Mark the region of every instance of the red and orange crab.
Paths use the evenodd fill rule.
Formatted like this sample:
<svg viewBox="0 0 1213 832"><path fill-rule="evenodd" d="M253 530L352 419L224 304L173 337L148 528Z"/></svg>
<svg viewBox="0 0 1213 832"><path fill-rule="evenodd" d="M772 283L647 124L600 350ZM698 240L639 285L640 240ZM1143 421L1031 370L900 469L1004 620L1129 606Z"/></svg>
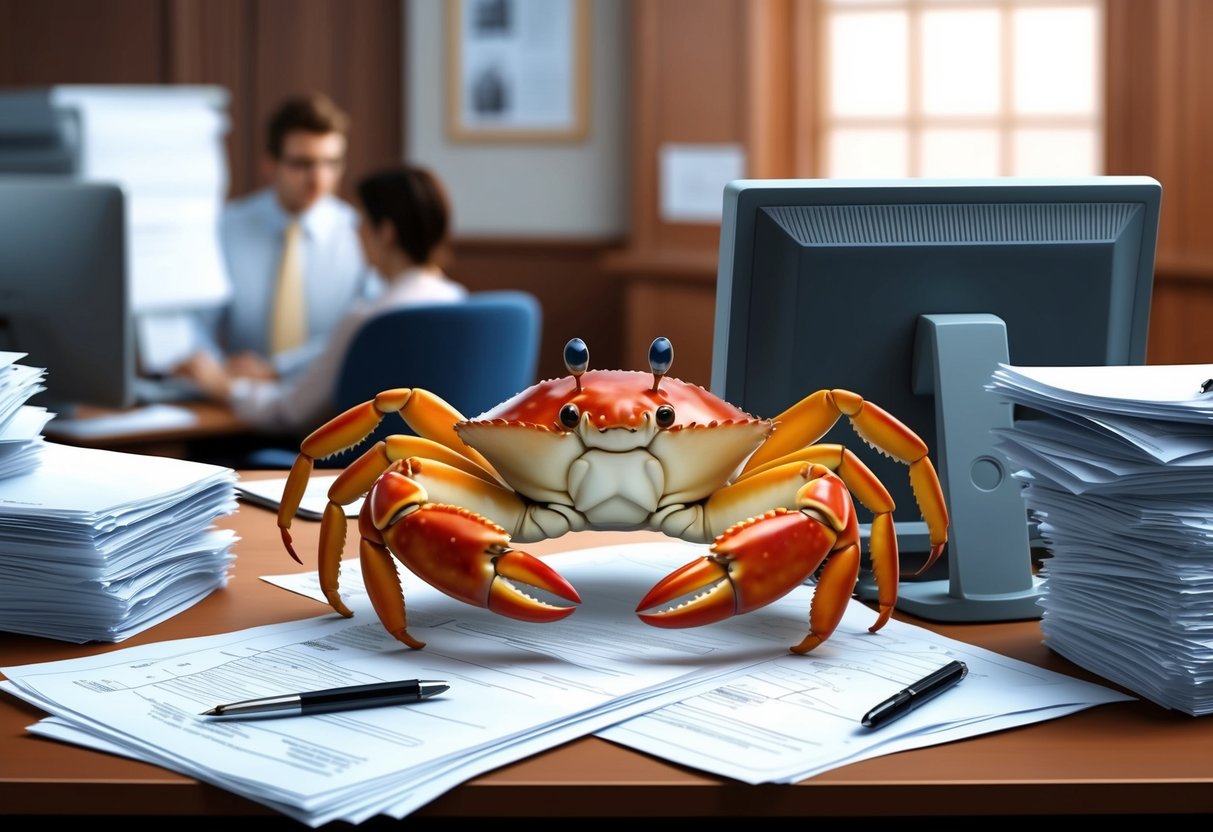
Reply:
<svg viewBox="0 0 1213 832"><path fill-rule="evenodd" d="M581 603L576 590L548 564L511 546L582 530L655 530L687 541L710 544L710 553L676 570L653 587L636 607L641 620L661 628L696 627L764 607L819 572L810 609L808 635L790 650L807 653L833 634L857 585L861 557L858 524L851 494L873 513L869 555L878 588L878 616L873 633L887 623L896 602L899 571L892 498L868 467L845 445L815 443L845 414L863 440L905 464L933 546L922 572L938 558L945 544L948 518L939 482L923 441L900 421L855 393L839 389L817 391L773 419L755 418L698 386L666 376L674 356L669 340L658 337L649 349L650 371L588 370L588 350L581 339L570 340L563 355L571 376L539 382L472 420L426 389L389 389L332 419L305 439L284 490L278 521L285 547L298 562L289 531L315 460L355 446L372 433L385 415L397 412L418 436L395 435L377 443L339 474L329 491L319 537L319 576L324 595L338 613L351 616L337 589L346 531L344 506L366 496L358 521L362 570L369 597L386 630L413 649L425 646L408 632L404 598L392 556L437 589L457 599L521 621L546 622L562 619L576 609L531 598L513 584L539 588L571 603ZM657 610L697 591L687 603Z"/></svg>

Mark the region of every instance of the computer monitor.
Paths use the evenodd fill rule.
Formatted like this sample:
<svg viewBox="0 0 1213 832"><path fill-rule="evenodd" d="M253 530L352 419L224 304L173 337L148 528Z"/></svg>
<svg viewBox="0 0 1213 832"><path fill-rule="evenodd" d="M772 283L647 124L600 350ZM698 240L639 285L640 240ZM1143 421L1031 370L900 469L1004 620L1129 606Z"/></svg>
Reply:
<svg viewBox="0 0 1213 832"><path fill-rule="evenodd" d="M46 368L45 391L30 401L62 413L76 403L120 408L132 404L135 360L134 339L130 315L123 189L113 184L85 183L61 177L18 176L0 178L0 350L28 353L23 364Z"/></svg>
<svg viewBox="0 0 1213 832"><path fill-rule="evenodd" d="M994 446L994 430L1012 426L1013 408L985 389L999 361L1028 367L1144 364L1161 191L1151 178L1107 176L1068 179L904 180L738 180L725 188L718 274L712 391L755 415L773 417L817 389L851 389L899 418L926 441L951 513L945 579L902 580L897 607L927 619L965 621L1039 618L1040 581L1033 575L1028 517L1013 470ZM895 501L894 519L901 551L927 551L927 535L903 465L863 446L844 415L822 440L851 447L888 488ZM872 597L871 576L864 576L859 597Z"/></svg>

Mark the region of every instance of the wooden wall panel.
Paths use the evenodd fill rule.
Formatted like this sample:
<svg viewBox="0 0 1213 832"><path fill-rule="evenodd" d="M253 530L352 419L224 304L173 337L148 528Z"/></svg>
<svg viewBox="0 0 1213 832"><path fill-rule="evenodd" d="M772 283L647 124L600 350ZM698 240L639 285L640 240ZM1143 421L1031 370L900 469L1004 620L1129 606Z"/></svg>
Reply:
<svg viewBox="0 0 1213 832"><path fill-rule="evenodd" d="M626 297L626 325L622 368L644 370L648 368L648 350L654 338L661 336L669 338L674 350L674 360L670 373L673 377L708 388L711 382L713 323L715 311L715 282L693 277L675 278L659 281L642 281L632 286Z"/></svg>
<svg viewBox="0 0 1213 832"><path fill-rule="evenodd" d="M243 0L171 0L167 5L166 38L170 49L163 81L175 84L216 84L228 90L230 127L227 139L227 153L229 162L230 192L241 193L257 181L256 150L261 144L261 127L257 122L248 84L253 72L251 6Z"/></svg>
<svg viewBox="0 0 1213 832"><path fill-rule="evenodd" d="M137 84L159 82L166 61L167 49L163 38L165 11L162 0L110 0L104 3L82 2L78 0L0 0L0 88L57 84Z"/></svg>
<svg viewBox="0 0 1213 832"><path fill-rule="evenodd" d="M1177 277L1164 277L1156 282L1152 303L1147 359L1149 363L1213 363L1213 315L1213 283L1208 278L1188 279Z"/></svg>
<svg viewBox="0 0 1213 832"><path fill-rule="evenodd" d="M604 268L604 256L612 250L609 244L589 242L464 239L456 241L448 273L472 290L519 289L535 294L542 304L544 319L538 371L541 379L567 375L563 360L563 347L570 338L580 337L588 344L592 368L626 368L621 340L624 323L623 295L621 281Z"/></svg>
<svg viewBox="0 0 1213 832"><path fill-rule="evenodd" d="M666 222L659 217L659 151L665 143L744 143L748 69L744 66L746 21L745 4L734 0L636 0L633 4L634 67L632 93L633 111L633 224L629 248L639 253L663 249L716 249L720 231L716 224Z"/></svg>
<svg viewBox="0 0 1213 832"><path fill-rule="evenodd" d="M623 356L629 366L647 363L647 349L653 337L675 331L658 332L664 319L677 329L675 376L706 385L710 382L715 268L719 245L719 223L672 223L660 217L660 156L662 145L673 143L722 143L742 145L763 175L772 175L793 150L784 100L773 94L756 103L753 93L779 74L778 65L788 60L791 42L767 40L781 33L779 13L791 8L787 0L748 4L742 0L635 0L632 7L633 43L632 130L632 221L626 249L609 260L607 268L622 279L625 314Z"/></svg>
<svg viewBox="0 0 1213 832"><path fill-rule="evenodd" d="M1143 174L1155 177L1163 186L1159 239L1148 351L1150 363L1213 362L1213 328L1208 323L1213 304L1213 167L1209 164L1209 148L1213 146L1213 52L1206 46L1213 38L1213 5L1201 0L1159 0L1150 4L1130 0L1107 0L1106 171L1113 174Z"/></svg>

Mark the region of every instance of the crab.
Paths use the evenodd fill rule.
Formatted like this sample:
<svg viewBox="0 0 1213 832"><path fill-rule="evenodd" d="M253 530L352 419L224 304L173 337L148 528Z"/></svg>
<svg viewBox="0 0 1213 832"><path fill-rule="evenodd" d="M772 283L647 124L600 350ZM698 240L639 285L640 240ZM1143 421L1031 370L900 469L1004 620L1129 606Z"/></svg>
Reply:
<svg viewBox="0 0 1213 832"><path fill-rule="evenodd" d="M790 650L806 654L834 633L857 586L861 562L859 527L852 495L872 513L869 556L877 587L875 633L888 621L896 603L900 567L892 516L895 505L886 488L854 452L841 444L816 444L843 415L865 442L905 464L932 546L919 574L937 561L947 541L948 513L927 446L914 432L880 407L845 389L818 390L772 419L756 418L699 386L668 376L674 352L667 338L653 340L649 353L650 371L590 370L588 347L576 337L563 350L569 376L541 381L475 418L466 418L435 394L423 389L391 388L337 416L306 437L286 482L278 516L283 544L298 563L289 529L316 460L360 445L388 414L398 414L417 435L393 435L373 445L340 473L330 487L319 534L319 579L325 597L336 613L352 616L337 588L347 522L344 507L365 496L357 522L362 573L373 609L388 633L414 649L425 645L408 632L405 601L394 559L448 596L520 621L549 622L564 619L582 602L576 590L547 563L513 546L583 530L656 530L668 536L709 546L706 553L657 582L635 609L645 623L664 628L699 627L764 607L806 582L815 582L806 636ZM560 600L540 600L537 588Z"/></svg>

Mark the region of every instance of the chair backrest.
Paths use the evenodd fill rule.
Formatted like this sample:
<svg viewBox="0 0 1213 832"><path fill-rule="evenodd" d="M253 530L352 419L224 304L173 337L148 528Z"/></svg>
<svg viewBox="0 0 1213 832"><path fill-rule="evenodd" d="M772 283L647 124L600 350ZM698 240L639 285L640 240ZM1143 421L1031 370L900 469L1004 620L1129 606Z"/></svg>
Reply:
<svg viewBox="0 0 1213 832"><path fill-rule="evenodd" d="M536 382L542 321L541 305L534 295L516 290L474 292L462 301L420 305L382 312L364 324L352 341L343 362L334 401L339 411L368 400L383 390L400 387L423 388L443 398L465 416L473 418ZM387 416L373 436L377 440L394 433L410 433L408 427L398 416ZM355 457L350 452L336 461L347 463ZM357 454L369 447L369 442L358 445Z"/></svg>

